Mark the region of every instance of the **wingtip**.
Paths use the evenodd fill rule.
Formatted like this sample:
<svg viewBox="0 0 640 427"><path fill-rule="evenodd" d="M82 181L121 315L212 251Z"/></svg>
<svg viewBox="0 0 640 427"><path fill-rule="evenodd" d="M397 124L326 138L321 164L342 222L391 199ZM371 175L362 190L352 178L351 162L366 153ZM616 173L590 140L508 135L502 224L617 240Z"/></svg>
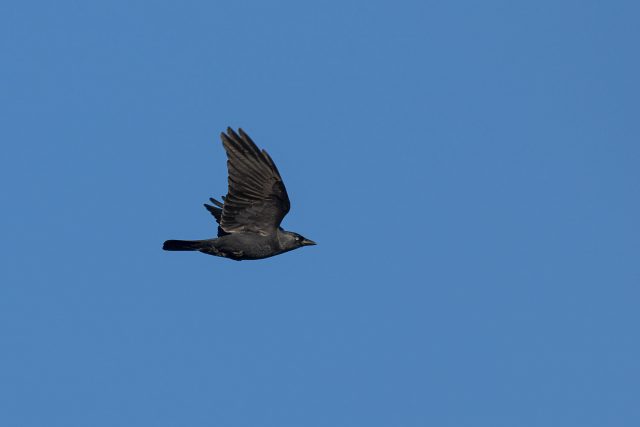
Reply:
<svg viewBox="0 0 640 427"><path fill-rule="evenodd" d="M223 203L211 197L211 198L208 199L216 206L220 208L223 208ZM224 201L224 196L222 196L222 200Z"/></svg>
<svg viewBox="0 0 640 427"><path fill-rule="evenodd" d="M226 129L226 132L221 132L220 135L223 140L228 139L233 139L236 134L232 127L228 126Z"/></svg>
<svg viewBox="0 0 640 427"><path fill-rule="evenodd" d="M237 133L232 129L234 128L228 127L227 130L228 137L233 139L237 139L238 137Z"/></svg>

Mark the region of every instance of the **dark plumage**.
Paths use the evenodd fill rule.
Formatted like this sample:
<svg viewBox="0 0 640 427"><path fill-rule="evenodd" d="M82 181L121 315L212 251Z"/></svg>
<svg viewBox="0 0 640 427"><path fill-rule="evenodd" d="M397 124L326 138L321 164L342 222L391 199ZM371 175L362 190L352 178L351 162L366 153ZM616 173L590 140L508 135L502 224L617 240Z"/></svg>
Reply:
<svg viewBox="0 0 640 427"><path fill-rule="evenodd" d="M313 241L307 239L296 233L283 230L279 225L290 209L290 202L282 179L273 161L265 150L260 151L256 145L241 128L237 134L230 128L220 135L228 158L228 192L226 197L222 197L223 202L210 198L212 205L204 204L205 208L213 215L218 223L218 238L193 241L169 240L164 242L163 249L171 251L199 251L207 254L239 260L259 259L269 257L307 245L316 245Z"/></svg>

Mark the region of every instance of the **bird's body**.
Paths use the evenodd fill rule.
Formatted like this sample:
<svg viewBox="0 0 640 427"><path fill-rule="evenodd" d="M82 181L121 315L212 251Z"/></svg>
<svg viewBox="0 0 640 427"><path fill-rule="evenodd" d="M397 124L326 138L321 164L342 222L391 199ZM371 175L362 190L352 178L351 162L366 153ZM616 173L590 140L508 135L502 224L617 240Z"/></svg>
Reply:
<svg viewBox="0 0 640 427"><path fill-rule="evenodd" d="M295 237L284 231L278 230L275 235L270 235L264 236L254 233L234 233L222 236L217 238L197 241L169 241L165 242L165 250L196 250L208 254L238 260L250 260L266 258L286 252L297 248Z"/></svg>
<svg viewBox="0 0 640 427"><path fill-rule="evenodd" d="M171 251L199 251L206 254L238 260L250 260L266 258L304 246L316 244L296 233L283 230L280 223L289 210L290 204L285 186L275 165L267 153L258 149L250 138L240 129L238 135L229 127L221 136L228 157L229 187L227 196L223 197L224 203L211 198L212 205L205 204L206 208L215 218L219 225L217 238L191 241L169 240L164 243L163 249Z"/></svg>

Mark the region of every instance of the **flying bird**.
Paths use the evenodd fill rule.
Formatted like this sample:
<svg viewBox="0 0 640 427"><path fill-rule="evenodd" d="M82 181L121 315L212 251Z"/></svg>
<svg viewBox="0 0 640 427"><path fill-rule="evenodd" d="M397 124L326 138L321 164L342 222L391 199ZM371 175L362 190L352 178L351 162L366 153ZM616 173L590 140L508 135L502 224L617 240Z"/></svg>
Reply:
<svg viewBox="0 0 640 427"><path fill-rule="evenodd" d="M204 204L205 208L212 214L219 225L217 238L191 241L179 240L166 240L162 249L170 251L199 251L206 254L238 260L250 260L266 258L308 245L315 245L316 243L294 232L286 231L279 225L290 209L290 201L284 184L276 166L267 152L259 149L247 134L240 128L237 133L229 127L226 133L221 133L222 143L227 155L228 179L228 193L219 201L210 197L212 205Z"/></svg>

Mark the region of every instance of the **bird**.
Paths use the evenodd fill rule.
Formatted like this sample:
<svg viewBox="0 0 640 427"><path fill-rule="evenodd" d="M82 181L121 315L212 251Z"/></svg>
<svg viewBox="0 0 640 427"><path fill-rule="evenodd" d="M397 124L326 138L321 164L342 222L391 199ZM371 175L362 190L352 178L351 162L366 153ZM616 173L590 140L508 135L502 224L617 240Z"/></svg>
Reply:
<svg viewBox="0 0 640 427"><path fill-rule="evenodd" d="M205 254L241 261L267 258L305 246L317 245L314 241L308 239L297 233L285 230L279 225L290 209L290 201L282 178L273 160L265 150L260 150L248 135L240 127L237 133L229 126L226 133L222 132L220 136L227 155L228 183L227 195L221 197L222 201L210 198L211 204L203 204L218 224L217 237L203 240L168 240L164 242L163 249L169 251L198 251Z"/></svg>

